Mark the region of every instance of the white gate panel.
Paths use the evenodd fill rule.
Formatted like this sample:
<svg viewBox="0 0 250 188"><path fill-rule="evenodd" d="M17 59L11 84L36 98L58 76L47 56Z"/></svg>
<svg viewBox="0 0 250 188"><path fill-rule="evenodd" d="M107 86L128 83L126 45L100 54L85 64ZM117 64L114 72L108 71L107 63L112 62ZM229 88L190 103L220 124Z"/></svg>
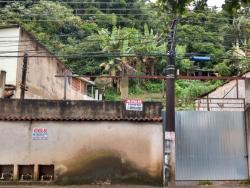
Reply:
<svg viewBox="0 0 250 188"><path fill-rule="evenodd" d="M176 180L233 180L248 179L248 171L246 143L245 126L244 112L230 112L186 111L176 113Z"/></svg>

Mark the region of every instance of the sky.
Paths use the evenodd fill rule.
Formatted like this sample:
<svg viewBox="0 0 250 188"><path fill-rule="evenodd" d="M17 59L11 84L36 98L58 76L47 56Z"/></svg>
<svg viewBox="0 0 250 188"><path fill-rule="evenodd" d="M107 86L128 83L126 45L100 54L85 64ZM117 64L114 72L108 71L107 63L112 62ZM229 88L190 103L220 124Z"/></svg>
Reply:
<svg viewBox="0 0 250 188"><path fill-rule="evenodd" d="M221 7L225 0L208 0L208 6L212 6ZM156 0L151 0L151 2L156 2Z"/></svg>
<svg viewBox="0 0 250 188"><path fill-rule="evenodd" d="M224 2L224 0L208 0L208 6L212 6L221 7Z"/></svg>

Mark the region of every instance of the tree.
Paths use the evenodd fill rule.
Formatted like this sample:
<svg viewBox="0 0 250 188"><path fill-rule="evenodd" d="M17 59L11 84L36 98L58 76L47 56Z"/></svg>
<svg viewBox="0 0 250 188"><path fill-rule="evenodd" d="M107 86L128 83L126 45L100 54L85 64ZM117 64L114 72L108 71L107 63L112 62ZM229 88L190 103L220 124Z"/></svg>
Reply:
<svg viewBox="0 0 250 188"><path fill-rule="evenodd" d="M223 9L227 11L228 12L233 15L234 13L234 15L237 14L238 10L240 10L241 7L249 7L250 1L250 0L225 0L225 4L223 5Z"/></svg>
<svg viewBox="0 0 250 188"><path fill-rule="evenodd" d="M197 0L183 0L179 1L175 0L158 0L159 5L165 10L171 11L176 14L182 14L187 6L188 5L192 2L197 2ZM225 4L223 6L224 9L228 12L232 14L234 14L243 6L249 6L250 0L225 0Z"/></svg>
<svg viewBox="0 0 250 188"><path fill-rule="evenodd" d="M113 25L112 32L110 32L106 29L101 29L95 37L99 39L100 43L99 43L101 48L103 52L110 54L125 54L129 52L130 51L130 47L128 45L128 34L125 29L118 28L114 26ZM127 98L128 94L128 82L127 73L124 67L125 67L127 63L127 59L123 57L121 58L123 59L119 59L112 57L108 57L106 61L104 63L100 64L100 67L103 67L105 72L108 72L110 76L121 76L121 78L118 83L116 83L117 87L121 93L122 97L123 98ZM113 78L113 83L115 83L114 80Z"/></svg>
<svg viewBox="0 0 250 188"><path fill-rule="evenodd" d="M214 70L220 74L220 76L230 76L231 72L229 67L225 64L225 62L221 63L220 63L215 66Z"/></svg>

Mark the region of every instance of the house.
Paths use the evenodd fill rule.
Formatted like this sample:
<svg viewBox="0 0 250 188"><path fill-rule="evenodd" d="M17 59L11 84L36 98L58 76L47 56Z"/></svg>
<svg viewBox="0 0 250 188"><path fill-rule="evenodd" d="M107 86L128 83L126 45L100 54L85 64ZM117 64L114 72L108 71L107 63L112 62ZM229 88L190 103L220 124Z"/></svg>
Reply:
<svg viewBox="0 0 250 188"><path fill-rule="evenodd" d="M0 70L6 71L6 81L4 94L5 98L20 98L21 90L21 83L24 72L23 64L24 60L24 54L27 53L27 62L26 85L25 99L50 99L57 100L61 99L74 100L94 100L92 91L92 96L88 96L88 90L93 90L91 87L95 87L95 83L85 78L81 78L73 75L72 70L63 63L35 38L32 34L27 32L18 26L14 25L15 26L6 26L0 28ZM67 77L62 77L63 75L67 75Z"/></svg>
<svg viewBox="0 0 250 188"><path fill-rule="evenodd" d="M245 105L245 100L246 96L245 85L246 80L244 79L234 79L224 83L224 84L207 93L204 94L198 98L195 102L197 111L244 111ZM240 75L240 77L246 78L250 78L250 71L249 71Z"/></svg>

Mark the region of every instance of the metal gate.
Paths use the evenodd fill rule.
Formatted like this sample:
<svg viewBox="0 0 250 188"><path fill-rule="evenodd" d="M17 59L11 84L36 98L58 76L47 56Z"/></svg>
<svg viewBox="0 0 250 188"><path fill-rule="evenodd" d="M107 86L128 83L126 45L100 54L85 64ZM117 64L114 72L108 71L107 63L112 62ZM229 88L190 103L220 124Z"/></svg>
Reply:
<svg viewBox="0 0 250 188"><path fill-rule="evenodd" d="M245 127L244 112L229 112L187 111L177 112L176 117L176 180L233 180L248 179L248 171L246 143Z"/></svg>

